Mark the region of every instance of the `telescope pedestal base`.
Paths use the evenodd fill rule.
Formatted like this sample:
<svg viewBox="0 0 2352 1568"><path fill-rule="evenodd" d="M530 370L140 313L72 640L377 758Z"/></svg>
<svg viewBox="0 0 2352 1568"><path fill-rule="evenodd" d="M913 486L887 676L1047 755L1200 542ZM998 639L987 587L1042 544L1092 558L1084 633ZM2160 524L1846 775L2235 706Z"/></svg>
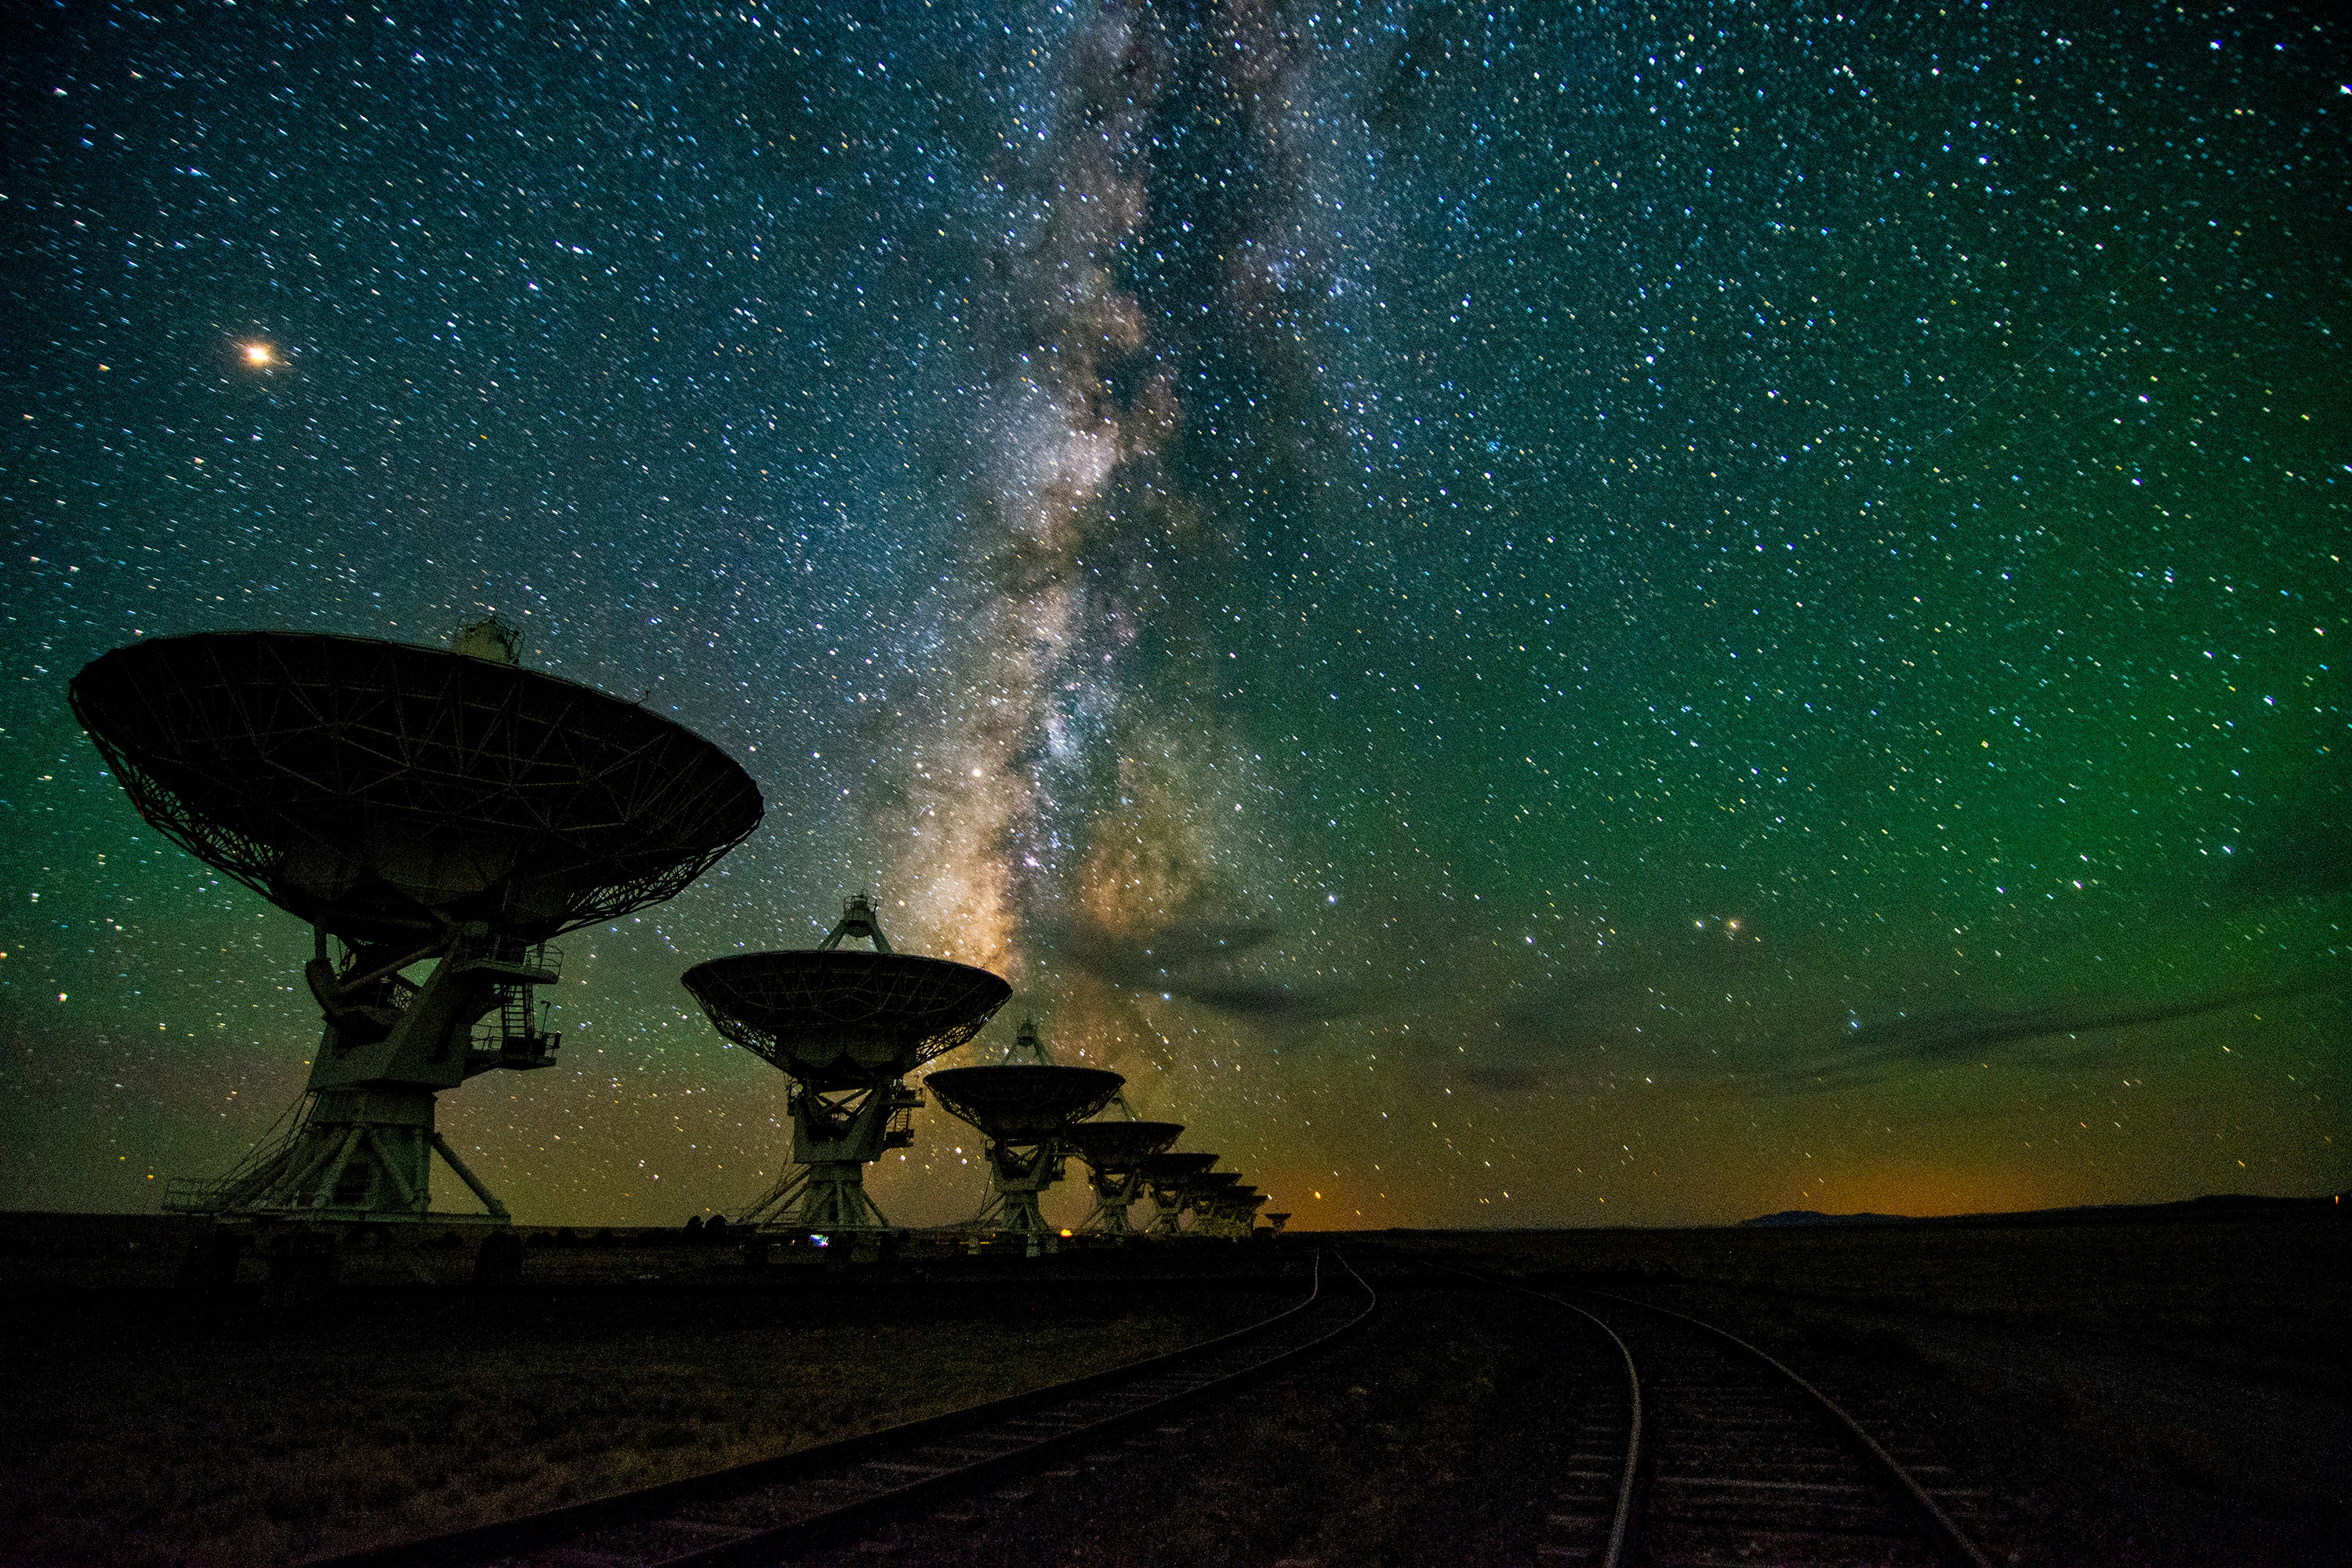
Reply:
<svg viewBox="0 0 2352 1568"><path fill-rule="evenodd" d="M1042 1149L1025 1156L1013 1149L992 1142L984 1152L992 1173L992 1196L971 1223L971 1248L976 1252L983 1232L1023 1237L1026 1257L1056 1251L1060 1234L1045 1220L1040 1205L1040 1193L1062 1176L1062 1162L1056 1154Z"/></svg>
<svg viewBox="0 0 2352 1568"><path fill-rule="evenodd" d="M1107 1175L1096 1172L1089 1179L1097 1201L1094 1208L1078 1228L1082 1231L1091 1231L1125 1242L1134 1232L1129 1222L1129 1207L1139 1194L1140 1176L1126 1172Z"/></svg>
<svg viewBox="0 0 2352 1568"><path fill-rule="evenodd" d="M492 1220L504 1224L511 1218L505 1206L460 1160L434 1127L436 1089L425 1086L381 1082L313 1090L293 1130L278 1143L257 1150L238 1171L218 1181L174 1181L166 1188L166 1212L332 1222L420 1222L439 1217L430 1213L429 1173L436 1153L482 1203Z"/></svg>
<svg viewBox="0 0 2352 1568"><path fill-rule="evenodd" d="M796 1084L790 1098L794 1127L792 1166L776 1186L736 1219L734 1224L816 1234L889 1231L894 1227L863 1189L863 1170L893 1144L890 1123L912 1099L896 1080L883 1080L848 1089L821 1089Z"/></svg>
<svg viewBox="0 0 2352 1568"><path fill-rule="evenodd" d="M819 1234L890 1231L894 1227L863 1188L863 1160L814 1162L797 1166L773 1189L735 1220L732 1225Z"/></svg>

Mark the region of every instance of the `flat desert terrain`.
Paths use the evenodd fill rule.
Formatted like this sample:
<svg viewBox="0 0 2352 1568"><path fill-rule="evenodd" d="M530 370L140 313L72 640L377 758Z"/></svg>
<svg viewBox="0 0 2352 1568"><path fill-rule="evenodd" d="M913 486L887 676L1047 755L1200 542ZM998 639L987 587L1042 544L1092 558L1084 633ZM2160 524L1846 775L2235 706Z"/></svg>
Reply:
<svg viewBox="0 0 2352 1568"><path fill-rule="evenodd" d="M1382 1318L1319 1363L1203 1419L1200 1460L1155 1465L1058 1506L1023 1551L1031 1560L1269 1564L1506 1561L1518 1516L1538 1507L1563 1406L1602 1364L1544 1307L1485 1291L1434 1264L1675 1306L1746 1334L1872 1423L1914 1431L1998 1503L1994 1559L2026 1563L2293 1563L2352 1560L2352 1376L2342 1326L2352 1320L2352 1248L2332 1210L2144 1222L1953 1223L1663 1231L1379 1233L973 1259L919 1241L884 1262L786 1254L751 1268L734 1247L688 1247L669 1232L542 1237L527 1248L520 1283L471 1285L472 1237L344 1247L331 1289L247 1262L231 1286L177 1288L193 1224L148 1216L0 1215L0 1374L11 1419L0 1432L0 1458L18 1482L0 1506L0 1557L11 1563L274 1563L455 1528L785 1452L1111 1365L1256 1320L1300 1298L1313 1251L1336 1244L1384 1293Z"/></svg>

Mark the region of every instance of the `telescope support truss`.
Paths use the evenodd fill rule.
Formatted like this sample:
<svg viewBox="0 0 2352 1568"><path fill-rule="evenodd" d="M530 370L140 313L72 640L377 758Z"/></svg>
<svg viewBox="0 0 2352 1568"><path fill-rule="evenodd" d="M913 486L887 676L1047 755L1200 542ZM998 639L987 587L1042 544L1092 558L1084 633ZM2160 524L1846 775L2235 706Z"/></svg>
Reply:
<svg viewBox="0 0 2352 1568"><path fill-rule="evenodd" d="M1181 1186L1167 1186L1156 1184L1148 1184L1148 1191L1155 1210L1148 1233L1161 1237L1175 1237L1183 1234L1181 1220L1185 1210L1192 1206L1192 1195Z"/></svg>
<svg viewBox="0 0 2352 1568"><path fill-rule="evenodd" d="M1246 1227L1237 1228L1231 1206L1213 1202L1195 1208L1194 1235L1233 1240L1246 1234Z"/></svg>
<svg viewBox="0 0 2352 1568"><path fill-rule="evenodd" d="M912 1142L911 1112L923 1103L918 1092L895 1080L850 1089L821 1090L795 1082L789 1100L794 1125L792 1171L771 1191L732 1223L812 1234L887 1230L893 1226L863 1188L863 1168L889 1148L905 1147Z"/></svg>
<svg viewBox="0 0 2352 1568"><path fill-rule="evenodd" d="M483 1071L551 1066L561 1037L545 1030L546 1007L533 999L536 986L556 983L561 955L548 947L493 937L478 927L457 931L435 945L409 952L348 945L334 958L323 930L305 974L326 1021L299 1116L285 1137L260 1145L227 1177L211 1181L173 1181L166 1189L166 1211L261 1218L395 1222L466 1216L432 1215L429 1165L436 1153L499 1224L510 1220L506 1206L460 1159L434 1126L437 1093ZM428 962L434 966L420 984L402 972Z"/></svg>
<svg viewBox="0 0 2352 1568"><path fill-rule="evenodd" d="M1254 1230L1256 1209L1266 1201L1261 1194L1248 1199L1235 1199L1218 1194L1199 1203L1195 1208L1194 1235L1230 1240L1246 1240Z"/></svg>
<svg viewBox="0 0 2352 1568"><path fill-rule="evenodd" d="M991 1140L985 1142L983 1152L992 1177L990 1200L969 1224L975 1250L981 1235L989 1232L1023 1237L1027 1257L1055 1250L1058 1233L1044 1219L1038 1197L1044 1189L1062 1178L1066 1152L1050 1142L1023 1147Z"/></svg>
<svg viewBox="0 0 2352 1568"><path fill-rule="evenodd" d="M1131 1205L1143 1195L1145 1182L1140 1169L1114 1169L1107 1173L1090 1169L1089 1182L1097 1202L1078 1229L1085 1232L1095 1232L1123 1240L1132 1234L1128 1215Z"/></svg>

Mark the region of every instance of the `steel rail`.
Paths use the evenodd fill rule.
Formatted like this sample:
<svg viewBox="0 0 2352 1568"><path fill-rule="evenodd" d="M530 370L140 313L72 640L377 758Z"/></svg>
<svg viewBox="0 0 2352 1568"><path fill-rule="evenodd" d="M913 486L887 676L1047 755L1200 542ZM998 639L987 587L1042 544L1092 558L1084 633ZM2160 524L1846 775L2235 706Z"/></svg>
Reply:
<svg viewBox="0 0 2352 1568"><path fill-rule="evenodd" d="M1583 1293L1670 1318L1712 1336L1760 1363L1800 1391L1845 1437L1861 1449L1930 1526L1931 1548L1968 1568L1995 1568L1991 1560L1960 1528L1908 1470L1845 1411L1800 1374L1761 1349L1716 1325L1667 1308L1608 1292L1587 1289Z"/></svg>
<svg viewBox="0 0 2352 1568"><path fill-rule="evenodd" d="M1628 1435L1609 1538L1600 1568L1622 1568L1633 1515L1637 1477L1643 1455L1643 1423L1641 1378L1630 1350L1609 1324L1585 1309L1525 1285L1441 1263L1441 1268L1489 1286L1509 1289L1575 1313L1595 1326L1617 1350L1625 1374L1629 1399Z"/></svg>
<svg viewBox="0 0 2352 1568"><path fill-rule="evenodd" d="M649 1568L703 1568L773 1558L893 1513L928 1496L950 1491L1092 1443L1196 1400L1232 1390L1326 1346L1361 1327L1379 1309L1378 1296L1360 1274L1335 1252L1334 1258L1365 1293L1365 1307L1331 1329L1232 1369L1187 1382L1184 1372L1192 1363L1244 1347L1285 1325L1300 1326L1325 1296L1320 1253L1308 1296L1281 1312L1209 1340L1078 1378L763 1460L468 1529L312 1560L303 1568L397 1568L529 1562L536 1552L561 1549L597 1531L689 1524L689 1510L748 1497L767 1488L855 1485L841 1479L866 1466L919 1473L767 1527L745 1530L709 1523L730 1538L686 1552L634 1556L599 1552L611 1562L634 1561ZM1171 1376L1180 1386L1071 1424L1055 1425L1052 1415L1094 1396L1111 1396ZM937 1466L894 1460L926 1447L963 1437L966 1450L986 1442L992 1430L1012 1443L959 1463Z"/></svg>

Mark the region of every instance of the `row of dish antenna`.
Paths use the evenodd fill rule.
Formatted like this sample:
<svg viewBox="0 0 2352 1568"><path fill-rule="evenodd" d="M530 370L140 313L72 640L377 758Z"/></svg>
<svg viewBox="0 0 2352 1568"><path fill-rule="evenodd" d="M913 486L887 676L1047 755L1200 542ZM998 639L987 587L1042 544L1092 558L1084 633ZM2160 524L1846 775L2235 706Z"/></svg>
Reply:
<svg viewBox="0 0 2352 1568"><path fill-rule="evenodd" d="M765 809L755 783L731 757L682 726L619 699L519 665L512 633L493 620L460 632L454 651L327 635L237 631L147 640L96 658L68 686L73 710L146 822L314 928L316 951L303 971L325 1025L299 1113L224 1179L169 1184L167 1209L274 1220L415 1221L429 1218L436 1157L500 1223L509 1212L435 1129L436 1096L483 1071L551 1066L561 1046L536 993L561 973L554 936L670 899L751 832ZM816 950L739 953L697 964L682 979L719 1032L788 1074L794 1157L786 1179L741 1215L751 1226L828 1235L889 1228L862 1183L866 1164L911 1140L912 1072L973 1039L1012 994L1006 981L972 965L895 952L860 895ZM943 1107L981 1131L992 1191L967 1236L1011 1235L1033 1254L1054 1244L1038 1199L1074 1153L1086 1163L1096 1203L1085 1227L1124 1237L1133 1204L1150 1198L1155 1233L1246 1234L1267 1198L1204 1152L1171 1152L1180 1124L1136 1120L1115 1071L1054 1064L1026 1024L1003 1062L934 1070L924 1082Z"/></svg>
<svg viewBox="0 0 2352 1568"><path fill-rule="evenodd" d="M838 922L815 951L744 953L710 961L687 971L683 982L721 1034L789 1074L794 1163L785 1178L739 1220L820 1235L889 1228L863 1185L864 1166L912 1138L908 1119L921 1098L905 1080L916 1069L971 1041L1011 996L1003 979L973 966L893 952L866 896L850 898ZM1202 1231L1245 1232L1266 1198L1229 1173L1213 1173L1214 1154L1169 1153L1181 1124L1137 1120L1125 1100L1123 1076L1106 1069L1053 1064L1033 1024L1025 1022L1001 1063L931 1070L925 1084L942 1107L981 1131L992 1185L986 1206L966 1227L975 1237L989 1230L1023 1238L1031 1252L1051 1247L1057 1233L1043 1217L1039 1199L1074 1153L1087 1163L1096 1203L1081 1228L1125 1237L1131 1205L1149 1194L1157 1209L1156 1231L1172 1235L1188 1208ZM843 946L852 937L869 942L867 952ZM1116 1106L1118 1118L1087 1120Z"/></svg>

